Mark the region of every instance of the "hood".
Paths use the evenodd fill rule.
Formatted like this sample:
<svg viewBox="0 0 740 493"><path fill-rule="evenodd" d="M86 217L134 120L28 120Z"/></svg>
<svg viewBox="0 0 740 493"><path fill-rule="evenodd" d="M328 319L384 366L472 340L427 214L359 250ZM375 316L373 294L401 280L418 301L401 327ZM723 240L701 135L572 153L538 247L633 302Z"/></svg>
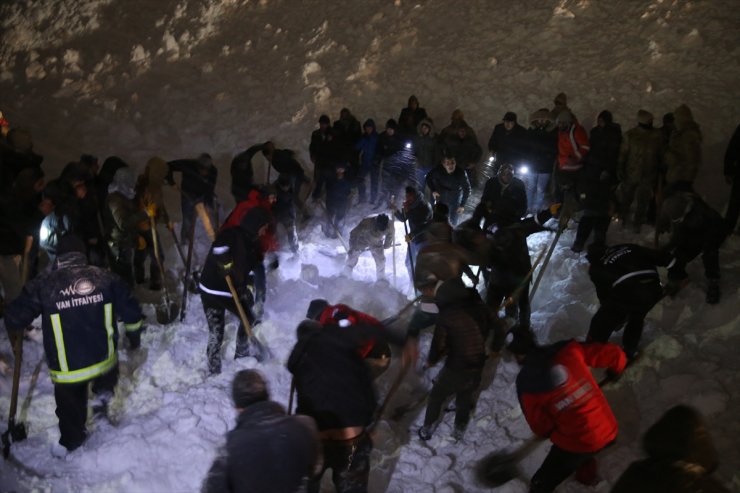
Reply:
<svg viewBox="0 0 740 493"><path fill-rule="evenodd" d="M421 120L417 126L417 133L418 135L422 135L421 130L422 125L426 125L429 126L430 130L429 136L433 136L435 133L435 128L433 123L431 119L427 118L425 118Z"/></svg>
<svg viewBox="0 0 740 493"><path fill-rule="evenodd" d="M108 193L111 194L117 192L121 193L125 197L129 199L133 199L135 195L135 178L130 168L126 167L122 167L116 171L112 181L108 188Z"/></svg>
<svg viewBox="0 0 740 493"><path fill-rule="evenodd" d="M470 300L473 300L473 288L466 287L460 276L443 282L438 288L435 294L435 301L438 305L443 306Z"/></svg>
<svg viewBox="0 0 740 493"><path fill-rule="evenodd" d="M62 171L60 178L69 183L80 181L87 182L92 179L92 174L87 166L82 163L75 161L67 164Z"/></svg>
<svg viewBox="0 0 740 493"><path fill-rule="evenodd" d="M120 157L116 156L111 156L106 159L101 167L99 172L98 177L102 184L109 185L112 181L115 174L120 168L127 167L127 165Z"/></svg>
<svg viewBox="0 0 740 493"><path fill-rule="evenodd" d="M643 437L643 449L652 458L672 462L681 461L702 466L708 473L713 471L718 466L718 455L701 415L694 409L685 405L678 405L667 411L660 420L650 427Z"/></svg>
<svg viewBox="0 0 740 493"><path fill-rule="evenodd" d="M240 221L240 227L249 234L256 238L260 228L269 223L270 217L269 212L261 206L254 207L248 211Z"/></svg>
<svg viewBox="0 0 740 493"><path fill-rule="evenodd" d="M155 156L150 158L146 165L144 173L146 177L149 187L161 187L168 173L168 167L166 162L161 157Z"/></svg>
<svg viewBox="0 0 740 493"><path fill-rule="evenodd" d="M675 124L675 128L679 131L692 130L696 130L701 135L700 129L699 125L695 121L693 115L690 109L687 105L683 104L674 111Z"/></svg>
<svg viewBox="0 0 740 493"><path fill-rule="evenodd" d="M612 124L613 122L613 116L611 112L607 110L603 110L605 111L600 112L598 116L598 118L603 119L605 123L607 126Z"/></svg>
<svg viewBox="0 0 740 493"><path fill-rule="evenodd" d="M369 118L363 124L363 129L366 127L372 127L374 130L374 132L377 128L375 123L373 119Z"/></svg>

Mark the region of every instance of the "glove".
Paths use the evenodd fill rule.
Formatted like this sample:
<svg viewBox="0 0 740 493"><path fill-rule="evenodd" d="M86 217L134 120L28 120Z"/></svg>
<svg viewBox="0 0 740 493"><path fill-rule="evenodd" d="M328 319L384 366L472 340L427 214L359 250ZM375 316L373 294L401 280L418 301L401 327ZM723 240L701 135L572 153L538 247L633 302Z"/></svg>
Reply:
<svg viewBox="0 0 740 493"><path fill-rule="evenodd" d="M412 235L410 234L406 234L405 236L405 240L408 244L409 243L412 241Z"/></svg>
<svg viewBox="0 0 740 493"><path fill-rule="evenodd" d="M555 216L561 208L562 207L562 203L555 203L551 205L550 204L549 210L552 215Z"/></svg>
<svg viewBox="0 0 740 493"><path fill-rule="evenodd" d="M174 223L172 221L168 221L167 224L167 229L171 231L174 231Z"/></svg>
<svg viewBox="0 0 740 493"><path fill-rule="evenodd" d="M137 235L137 250L145 250L147 246L147 243L144 237L139 235L138 237Z"/></svg>
<svg viewBox="0 0 740 493"><path fill-rule="evenodd" d="M233 257L228 246L218 246L213 248L213 252L216 258L215 259L218 266L223 276L229 275L234 265Z"/></svg>
<svg viewBox="0 0 740 493"><path fill-rule="evenodd" d="M147 215L147 216L151 218L156 216L157 211L157 207L155 203L150 203L145 206L145 211Z"/></svg>

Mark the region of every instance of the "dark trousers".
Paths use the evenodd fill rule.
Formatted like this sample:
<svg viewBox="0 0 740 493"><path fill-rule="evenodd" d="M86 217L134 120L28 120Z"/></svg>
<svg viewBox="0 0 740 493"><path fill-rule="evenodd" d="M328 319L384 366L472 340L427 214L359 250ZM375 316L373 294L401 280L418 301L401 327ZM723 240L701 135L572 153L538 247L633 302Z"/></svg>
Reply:
<svg viewBox="0 0 740 493"><path fill-rule="evenodd" d="M212 295L205 293L201 293L201 299L209 331L207 349L208 369L211 374L221 373L221 347L224 339L225 315L226 310L238 316L237 308L232 298ZM249 341L244 327L240 322L237 332L235 359L249 355ZM252 312L253 298L250 291L246 289L240 296L240 300L247 314L248 322L254 326L255 318Z"/></svg>
<svg viewBox="0 0 740 493"><path fill-rule="evenodd" d="M182 244L187 244L189 241L189 234L193 224L195 212L195 202L182 193L181 196L181 203L182 219L180 235ZM220 225L216 224L215 226L217 229Z"/></svg>
<svg viewBox="0 0 740 493"><path fill-rule="evenodd" d="M54 392L56 407L56 414L59 419L59 427L61 435L59 443L66 448L71 451L79 447L85 440L87 435L85 424L87 419L88 381L80 383L72 384L54 384ZM107 373L97 378L92 381L92 393L99 394L105 392L113 392L118 380L118 367L116 366Z"/></svg>
<svg viewBox="0 0 740 493"><path fill-rule="evenodd" d="M487 287L486 300L487 305L493 310L497 310L501 304L508 296L512 295L519 286L518 278L524 278L508 273L504 274L492 271ZM531 307L529 299L529 281L524 286L516 302L506 307L505 311L507 316L518 319L519 326L526 328L530 327L531 311Z"/></svg>
<svg viewBox="0 0 740 493"><path fill-rule="evenodd" d="M329 177L335 173L331 165L315 165L314 170L314 189L312 195L312 199L318 199L321 195L323 189Z"/></svg>
<svg viewBox="0 0 740 493"><path fill-rule="evenodd" d="M369 173L370 177L370 193L369 202L374 203L378 200L378 195L380 183L381 169L380 165L373 165L370 169Z"/></svg>
<svg viewBox="0 0 740 493"><path fill-rule="evenodd" d="M134 254L132 247L115 244L110 246L115 257L113 266L111 270L123 279L123 280L129 287L134 288L133 260Z"/></svg>
<svg viewBox="0 0 740 493"><path fill-rule="evenodd" d="M725 222L728 235L733 233L740 215L740 175L738 175L733 178L733 182L732 186L727 210L725 216Z"/></svg>
<svg viewBox="0 0 740 493"><path fill-rule="evenodd" d="M149 258L150 283L153 285L161 284L161 274L154 252L154 243L151 230L138 233L144 238L146 245L144 249L136 249L133 256L134 274L136 282L141 283L145 281L146 262ZM159 257L162 262L164 262L164 257L161 245L158 243Z"/></svg>
<svg viewBox="0 0 740 493"><path fill-rule="evenodd" d="M290 248L293 253L297 253L299 245L298 242L296 229L295 218L288 216L278 218L278 222L282 225L285 230L288 242Z"/></svg>
<svg viewBox="0 0 740 493"><path fill-rule="evenodd" d="M324 457L324 462L322 471L310 480L307 489L308 493L318 493L320 489L321 478L327 469L332 469L332 478L337 493L366 493L368 489L368 483L370 468L370 460L373 444L369 434L364 432L357 437L349 440L322 440L322 445Z"/></svg>
<svg viewBox="0 0 740 493"><path fill-rule="evenodd" d="M607 342L613 332L618 330L626 323L622 341L626 353L633 354L637 350L643 329L644 318L647 314L663 296L662 288L657 277L653 278L646 278L633 282L625 282L625 286L617 286L606 300L601 300L601 305L591 322L588 334L588 340L599 342Z"/></svg>
<svg viewBox="0 0 740 493"><path fill-rule="evenodd" d="M454 393L456 397L456 404L455 427L464 429L467 425L474 405L474 394L480 385L482 369L458 370L444 367L439 374L430 393L424 421L424 426L432 426L439 418L442 406L446 398Z"/></svg>
<svg viewBox="0 0 740 493"><path fill-rule="evenodd" d="M575 239L573 244L583 247L592 231L594 234L594 243L606 244L606 235L610 222L610 218L607 216L596 216L584 215L579 222Z"/></svg>
<svg viewBox="0 0 740 493"><path fill-rule="evenodd" d="M531 480L530 493L549 493L554 491L556 487L581 467L590 463L593 459L594 453L581 453L569 452L553 445L543 463Z"/></svg>

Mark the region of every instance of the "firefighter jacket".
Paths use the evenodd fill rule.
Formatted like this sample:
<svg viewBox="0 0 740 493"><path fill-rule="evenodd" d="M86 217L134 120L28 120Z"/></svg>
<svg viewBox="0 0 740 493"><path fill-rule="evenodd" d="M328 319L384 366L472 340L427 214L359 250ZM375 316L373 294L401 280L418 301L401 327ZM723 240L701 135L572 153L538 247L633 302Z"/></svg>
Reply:
<svg viewBox="0 0 740 493"><path fill-rule="evenodd" d="M85 254L78 252L70 252L58 256L53 268L27 283L20 296L7 306L5 314L6 326L9 332L20 332L38 316L42 316L43 341L47 363L52 381L56 384L76 384L96 378L108 372L117 365L118 318L124 322L127 336L138 344L143 318L140 306L125 283L116 275L99 267L87 265Z"/></svg>

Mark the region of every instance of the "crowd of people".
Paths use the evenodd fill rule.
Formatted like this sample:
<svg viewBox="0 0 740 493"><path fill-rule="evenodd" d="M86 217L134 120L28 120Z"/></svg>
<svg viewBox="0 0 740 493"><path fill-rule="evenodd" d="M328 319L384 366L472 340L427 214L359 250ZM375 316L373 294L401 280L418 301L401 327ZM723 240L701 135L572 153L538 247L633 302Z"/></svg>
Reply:
<svg viewBox="0 0 740 493"><path fill-rule="evenodd" d="M226 310L240 317L235 356L264 358L250 329L263 317L268 270L278 269L281 243L293 253L300 252L303 226L313 222L318 204L323 234L341 240L348 252L344 274L350 277L362 252L371 251L379 281L385 277L385 250L395 246L395 220L404 223L407 269L420 298L403 330L344 305L314 299L297 329L297 342L287 363L297 398L296 418L273 401L259 372L239 371L233 381L233 398L240 417L204 483L204 491L318 491L323 472L331 468L337 492L367 492L372 444L370 429L379 416L373 381L373 361L388 357L391 345L399 348L403 368L417 363L419 332L433 326L432 344L423 368L445 362L431 389L419 439L428 440L435 434L445 398L456 395L454 439L463 440L487 362L507 348L523 366L516 383L522 410L534 433L553 442L552 449L531 482L531 492L550 492L573 473L586 485L596 480L595 454L615 441L618 423L588 367L606 368L614 380L639 356L644 317L665 295L674 296L689 281L685 266L701 253L707 282L706 303L720 302L719 248L735 227L740 207L740 126L727 148L724 173L732 189L726 217L711 208L692 187L701 164L701 131L686 104L663 116L662 128L653 128L653 114L640 109L633 128L624 133L606 109L588 133L560 93L551 108L533 111L526 129L509 110L488 139L488 159L460 109L452 113L450 124L439 132L415 96L378 134L373 118L361 123L346 107L333 124L327 114L320 117L308 148L314 176L310 180L295 152L265 141L235 155L229 171L235 208L221 224L215 213L217 168L209 154L167 161L153 156L137 178L125 160L113 155L102 162L87 153L64 167L58 178L47 180L29 130L11 127L1 116L0 272L5 325L14 343L40 314L46 357L54 387L61 438L51 451L60 457L84 444L89 382L104 415L118 377L116 323L124 321L129 350L137 350L145 324L133 289L140 283L157 292L163 288L162 247L156 236L158 224L170 229L174 242L192 247L199 208L213 213L202 221L217 222L210 248L196 280L209 333L205 355L209 374L220 374ZM534 268L527 244L528 235L547 230L559 232L577 222L573 252L587 251L589 271L600 305L582 342L571 340L540 346L530 323L530 284ZM671 232L665 245L607 244L607 229L615 222L637 233L651 223L657 234ZM163 186L169 184L180 191L182 220L178 234L164 204ZM256 182L253 160L260 154L268 164L267 183ZM701 420L688 409L673 414L701 430ZM351 228L349 208L370 213ZM621 346L608 342L613 333L626 325ZM618 487L647 466L632 467ZM662 285L658 267L667 267L668 282ZM705 481L711 470L705 468L695 481ZM682 469L654 479L676 478ZM480 192L478 204L468 202Z"/></svg>

